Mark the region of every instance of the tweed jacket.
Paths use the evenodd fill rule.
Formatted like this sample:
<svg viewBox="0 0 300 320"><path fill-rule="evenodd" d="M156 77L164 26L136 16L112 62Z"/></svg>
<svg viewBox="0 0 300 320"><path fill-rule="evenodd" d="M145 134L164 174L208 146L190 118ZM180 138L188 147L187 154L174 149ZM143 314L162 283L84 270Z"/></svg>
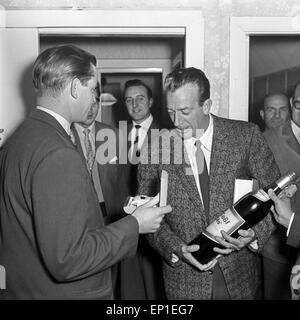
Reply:
<svg viewBox="0 0 300 320"><path fill-rule="evenodd" d="M162 142L159 149L152 150L152 159L163 154L170 154L170 163L160 161L156 164L150 164L150 150L148 150L148 159L144 149L142 155L142 163L138 171L139 193L153 196L158 191L159 181L161 170L166 170L169 176L167 201L173 209L171 213L166 215L158 231L154 234L148 236L149 243L164 257L163 270L165 286L168 299L211 299L213 275L199 271L181 259L175 263L171 263L172 252L182 258L181 246L188 243L200 233L211 222L232 205L233 201L235 179L256 179L262 188L276 180L280 174L271 151L256 125L250 123L225 119L213 116L214 126L209 179L209 217L205 215L193 175L186 173L190 166L187 160L181 162L182 154L188 159L182 141L181 150L177 145ZM260 282L258 255L245 247L241 250L219 258L220 267L223 272L231 299L253 299ZM260 250L275 227L269 214L265 219L254 227Z"/></svg>
<svg viewBox="0 0 300 320"><path fill-rule="evenodd" d="M0 264L5 267L7 276L7 290L0 290L0 299L113 299L111 276L111 266L122 259L135 254L138 241L138 223L131 215L105 227L104 220L87 168L63 127L52 116L41 110L34 110L9 139L0 154Z"/></svg>

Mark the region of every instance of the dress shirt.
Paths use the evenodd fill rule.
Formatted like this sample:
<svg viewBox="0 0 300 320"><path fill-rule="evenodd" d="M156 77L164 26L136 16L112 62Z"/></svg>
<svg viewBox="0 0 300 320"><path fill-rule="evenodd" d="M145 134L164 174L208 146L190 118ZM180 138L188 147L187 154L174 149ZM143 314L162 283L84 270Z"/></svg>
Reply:
<svg viewBox="0 0 300 320"><path fill-rule="evenodd" d="M210 171L210 164L212 144L213 134L213 119L211 115L209 115L209 125L208 127L203 134L199 139L201 143L201 148L204 154L206 163L207 165L208 175ZM196 160L196 153L197 147L196 149L195 143L197 139L193 137L190 138L185 140L184 139L184 143L186 151L188 155L189 161L191 165L192 171L194 176L201 201L202 201L202 197L200 185L197 165Z"/></svg>
<svg viewBox="0 0 300 320"><path fill-rule="evenodd" d="M49 114L55 118L67 133L68 135L69 137L70 135L70 123L63 117L57 113L52 110L45 108L46 107L37 106L36 108Z"/></svg>
<svg viewBox="0 0 300 320"><path fill-rule="evenodd" d="M138 137L139 135L138 141L137 150L141 150L143 144L147 135L149 129L153 121L153 116L150 114L148 118L146 119L141 123L139 123L139 124L134 121L132 121L133 127L130 133L130 137L131 145L133 145L136 137L136 133L137 129L136 130L135 125L140 125L140 127L138 130ZM133 147L131 152L133 152Z"/></svg>

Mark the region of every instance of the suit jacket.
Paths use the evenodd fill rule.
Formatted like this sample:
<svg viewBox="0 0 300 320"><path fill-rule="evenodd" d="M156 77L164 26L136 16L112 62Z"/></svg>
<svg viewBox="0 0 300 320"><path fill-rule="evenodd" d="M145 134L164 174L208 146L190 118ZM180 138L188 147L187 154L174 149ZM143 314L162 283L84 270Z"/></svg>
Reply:
<svg viewBox="0 0 300 320"><path fill-rule="evenodd" d="M11 137L1 153L0 170L0 210L1 214L0 233L0 262L7 270L7 290L0 290L1 298L8 299L112 299L111 273L110 268L121 259L133 255L136 250L138 235L138 225L135 219L129 216L106 227L87 168L65 131L53 117L40 110L34 110L31 114Z"/></svg>
<svg viewBox="0 0 300 320"><path fill-rule="evenodd" d="M300 146L292 130L290 120L277 131L271 130L265 130L263 134L268 143L268 144L272 151L281 173L283 175L290 170L294 171L300 177ZM297 251L286 244L286 229L278 224L276 229L266 244L262 252L263 256L267 257L273 260L289 264L294 263ZM298 189L292 200L292 208L296 213L297 215L300 214L300 189Z"/></svg>
<svg viewBox="0 0 300 320"><path fill-rule="evenodd" d="M148 244L143 235L141 235L139 241L137 253L135 257L124 260L120 264L120 298L124 300L160 300L165 299L165 292L163 284L162 269L162 264L160 255ZM127 195L133 196L137 194L138 187L137 182L137 169L138 165L133 165L128 162L124 167L125 178L125 182L124 186L128 192ZM126 128L121 128L122 135L127 141L127 150L128 152L131 146L130 142L127 138L133 127L132 123ZM150 126L147 135L149 145L151 142L151 129L161 129L157 121L153 120ZM145 141L142 148L146 147L147 143Z"/></svg>
<svg viewBox="0 0 300 320"><path fill-rule="evenodd" d="M99 178L105 204L107 215L107 221L112 222L123 216L123 205L127 195L125 191L123 179L124 180L122 169L118 164L119 154L119 133L117 129L109 125L96 121L95 124L95 149L99 151L99 147L103 146L108 140L103 140L101 133L101 131L105 137L105 130L110 130L115 135L116 139L110 145L106 144L105 148L112 148L112 152L108 152L108 158L106 163L101 163L97 162ZM76 145L84 163L87 164L77 131L72 124L71 128L74 134ZM100 134L99 138L97 140L97 134Z"/></svg>
<svg viewBox="0 0 300 320"><path fill-rule="evenodd" d="M132 164L131 164L128 159L127 165L125 167L125 176L126 184L129 188L129 195L134 196L136 195L138 190L137 179L137 171L138 165ZM158 122L154 119L153 120L148 130L146 138L148 139L148 145L152 144L151 143L151 136L152 138L151 130L157 130L161 129L161 128ZM131 144L130 140L128 138L130 133L133 128L133 127L132 123L127 126L127 131L126 129L124 133L124 128L121 129L123 133L123 137L124 136L126 135L127 147L127 152L130 150ZM144 148L147 143L145 138L145 140L141 148L141 149Z"/></svg>
<svg viewBox="0 0 300 320"><path fill-rule="evenodd" d="M169 176L167 201L173 209L171 213L166 215L158 231L154 234L148 235L148 239L151 244L164 258L163 265L164 281L168 299L211 299L213 276L206 272L201 272L181 259L176 263L171 263L172 252L182 258L181 246L188 243L206 228L207 224L211 222L232 205L233 201L235 179L257 179L261 187L268 185L280 176L279 170L272 154L256 125L250 123L225 119L213 116L214 126L209 179L209 217L206 217L193 175L186 174L186 169L191 170L190 165L181 159L188 159L183 142L178 147L178 143L164 144L157 151L152 149L152 157L170 154L170 161L152 165L149 158L148 164L139 165L139 194L153 195L157 192L161 170L166 170ZM252 252L247 247L241 250L219 258L219 264L224 276L231 299L252 299L260 284L260 276L258 255ZM275 227L269 215L254 227L260 250ZM142 153L142 162L147 161ZM166 130L165 135L169 134Z"/></svg>

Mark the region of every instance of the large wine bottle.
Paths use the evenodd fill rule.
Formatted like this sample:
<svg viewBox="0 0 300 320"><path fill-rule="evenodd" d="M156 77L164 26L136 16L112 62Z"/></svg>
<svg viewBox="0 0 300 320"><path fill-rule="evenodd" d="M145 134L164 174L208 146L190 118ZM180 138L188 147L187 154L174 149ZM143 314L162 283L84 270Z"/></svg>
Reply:
<svg viewBox="0 0 300 320"><path fill-rule="evenodd" d="M273 203L266 192L271 188L277 196L284 188L296 180L297 176L294 172L288 172L288 173L275 182L268 186L255 192L251 192L245 195L235 203L219 217L214 221L199 235L189 243L189 245L196 244L200 246L199 250L192 253L193 256L202 264L206 264L219 254L213 251L213 247L224 248L215 238L216 235L222 238L221 229L231 236L237 238L239 237L238 230L242 229L246 230L252 227L267 216Z"/></svg>

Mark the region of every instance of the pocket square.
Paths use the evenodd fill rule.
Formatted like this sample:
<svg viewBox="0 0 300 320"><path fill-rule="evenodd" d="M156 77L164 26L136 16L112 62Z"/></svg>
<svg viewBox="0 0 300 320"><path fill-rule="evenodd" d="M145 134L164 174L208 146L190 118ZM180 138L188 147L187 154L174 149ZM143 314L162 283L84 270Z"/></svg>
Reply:
<svg viewBox="0 0 300 320"><path fill-rule="evenodd" d="M110 164L115 163L118 159L118 157L116 156L112 158L109 162Z"/></svg>

